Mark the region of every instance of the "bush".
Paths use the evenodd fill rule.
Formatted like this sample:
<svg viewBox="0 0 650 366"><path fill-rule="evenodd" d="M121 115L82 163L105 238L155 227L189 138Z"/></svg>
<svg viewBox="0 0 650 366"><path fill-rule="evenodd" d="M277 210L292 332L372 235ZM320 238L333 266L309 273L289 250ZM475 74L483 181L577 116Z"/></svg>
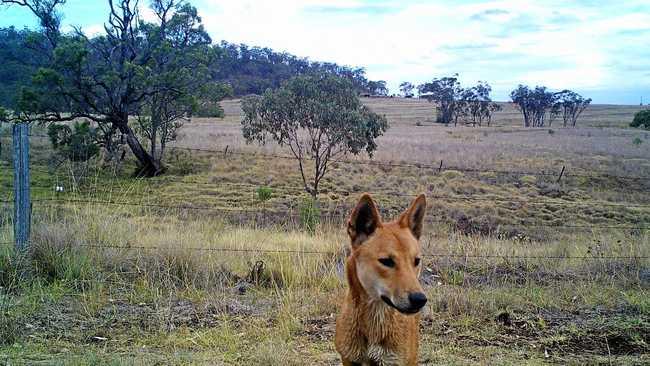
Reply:
<svg viewBox="0 0 650 366"><path fill-rule="evenodd" d="M650 110L643 110L636 113L632 122L630 125L631 127L642 128L650 130Z"/></svg>
<svg viewBox="0 0 650 366"><path fill-rule="evenodd" d="M263 202L267 201L272 198L272 192L273 194L272 188L264 186L260 186L262 187L258 187L257 192L258 201Z"/></svg>
<svg viewBox="0 0 650 366"><path fill-rule="evenodd" d="M68 160L76 162L82 162L87 161L99 153L99 147L96 141L97 137L95 129L91 127L88 122L75 122L72 129L68 125L62 124L50 124L48 128L48 135L55 150Z"/></svg>
<svg viewBox="0 0 650 366"><path fill-rule="evenodd" d="M524 175L519 178L519 182L523 184L529 184L531 185L536 183L537 181L537 177L532 175Z"/></svg>
<svg viewBox="0 0 650 366"><path fill-rule="evenodd" d="M299 216L301 225L310 233L314 233L316 228L320 221L320 210L318 206L318 202L310 198L304 199L299 208L300 212Z"/></svg>
<svg viewBox="0 0 650 366"><path fill-rule="evenodd" d="M194 117L207 118L223 118L225 115L223 108L218 103L208 103L203 105L197 106L196 110L192 113Z"/></svg>

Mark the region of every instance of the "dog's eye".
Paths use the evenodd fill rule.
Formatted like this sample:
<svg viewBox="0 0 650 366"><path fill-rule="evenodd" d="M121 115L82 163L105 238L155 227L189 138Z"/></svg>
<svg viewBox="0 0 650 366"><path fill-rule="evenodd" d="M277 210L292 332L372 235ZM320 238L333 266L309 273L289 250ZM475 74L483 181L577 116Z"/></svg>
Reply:
<svg viewBox="0 0 650 366"><path fill-rule="evenodd" d="M419 266L420 262L421 262L421 258L415 258L415 259L414 263L415 267Z"/></svg>
<svg viewBox="0 0 650 366"><path fill-rule="evenodd" d="M380 258L379 261L382 264L387 267L392 268L395 266L395 263L393 259L391 258Z"/></svg>

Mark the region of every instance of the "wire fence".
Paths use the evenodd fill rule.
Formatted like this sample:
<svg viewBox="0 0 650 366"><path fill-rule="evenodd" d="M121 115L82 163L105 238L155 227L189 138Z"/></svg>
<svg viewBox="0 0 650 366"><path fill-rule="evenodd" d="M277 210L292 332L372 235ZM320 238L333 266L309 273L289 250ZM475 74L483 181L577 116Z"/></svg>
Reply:
<svg viewBox="0 0 650 366"><path fill-rule="evenodd" d="M214 247L207 245L198 247L158 246L130 245L110 245L75 244L74 246L80 248L107 249L133 250L154 251L184 251L207 252L236 253L282 254L319 255L325 255L332 256L341 255L343 251L296 250L278 249L244 248ZM498 254L477 254L455 253L437 253L425 252L420 256L432 258L476 258L491 259L514 260L580 260L588 261L609 260L630 260L630 261L650 259L650 256L639 255L637 256L599 255L591 256L581 256L569 255L565 256L555 255L520 255ZM0 242L0 246L12 246L14 242Z"/></svg>
<svg viewBox="0 0 650 366"><path fill-rule="evenodd" d="M217 213L255 213L263 215L277 214L282 215L288 218L301 219L300 215L285 211L264 209L232 207L199 206L189 205L175 205L151 203L126 202L106 200L76 199L62 199L44 198L31 201L45 206L49 205L54 206L68 204L112 205L175 210L186 210L209 211ZM519 227L521 226L545 228L594 229L635 230L650 230L650 226L640 225L605 225L601 224L583 225L561 224L549 224L529 222L521 222L516 224L502 224L501 227ZM333 218L346 219L350 212L339 210L337 211L321 211L321 216ZM428 214L426 218L433 219L428 222L444 224L449 224L449 221L440 220L441 216ZM0 200L0 203L10 203L10 200Z"/></svg>
<svg viewBox="0 0 650 366"><path fill-rule="evenodd" d="M541 171L537 172L493 169L481 169L453 166L445 166L442 161L439 165L412 163L340 159L333 162L341 164L358 164L391 168L410 168L430 170L437 174L447 170L474 173L488 173L508 175L527 175L557 179L564 177L577 177L593 179L650 180L650 177L623 175L617 175L595 171L590 174L582 172L565 172L564 168L559 172ZM187 203L169 204L96 199L52 197L36 197L31 202L44 207L55 207L63 205L106 205L155 209L208 211L223 214L247 214L260 215L259 208L201 206ZM599 201L581 202L554 199L538 200L521 200L496 196L454 195L428 194L428 198L453 202L494 202L519 206L536 205L566 207L584 206L589 207L597 206L627 209L650 209L650 204L639 203ZM650 258L646 256L577 256L503 255L494 254L484 255L457 253L424 253L424 257L469 258L495 258L507 260L571 260L640 260ZM523 220L515 223L496 224L496 229L526 227L558 229L615 230L632 230L639 231L650 230L650 225L640 223L631 225L605 224L599 223L580 225L576 224L527 222ZM282 253L328 255L338 254L330 251L266 249L220 248L208 246L177 248L181 250L244 253ZM285 159L296 160L293 156L232 150L227 147L222 150L206 149L172 145L171 150L193 151L219 155L226 157L234 155L266 159ZM208 182L183 178L163 177L147 180L151 184L179 183L200 185L209 187L226 186L255 189L267 185L242 182ZM133 245L79 245L86 248L137 250L174 250L169 247ZM269 186L274 190L289 195L305 193L304 187L285 185ZM290 212L263 208L261 215L275 215L297 220L301 219L301 215ZM332 188L328 188L326 194L338 194L345 197L333 202L340 202L361 192ZM387 195L402 197L413 197L416 193L406 193L393 190L373 190L373 194L379 196ZM344 220L349 216L348 210L321 211L322 216ZM428 214L427 218L431 223L450 224L449 218L439 215ZM51 170L32 166L31 171L52 174ZM101 178L101 174L83 174L76 178ZM37 189L50 189L53 187L31 186ZM12 203L12 199L4 199L0 203ZM30 135L34 137L49 137L46 135ZM14 243L0 243L4 247ZM3 167L4 170L12 170L12 167Z"/></svg>
<svg viewBox="0 0 650 366"><path fill-rule="evenodd" d="M344 159L334 159L332 163L338 163L364 165L384 167L426 169L440 173L446 170L451 170L470 173L488 173L508 175L528 175L542 177L559 177L561 172L563 177L576 177L594 179L604 179L637 180L647 181L650 180L650 176L623 175L613 174L607 172L595 170L590 170L590 172L575 170L562 172L561 168L537 171L509 170L498 169L474 168L450 165L445 165L443 160L440 164L400 162L393 162L366 160ZM266 159L277 159L296 160L295 156L271 153L240 151L227 147L223 149L210 149L176 145L166 147L171 150L177 150L201 152L219 155L225 158L229 155L243 156ZM49 135L35 134L31 134L30 137L49 138Z"/></svg>

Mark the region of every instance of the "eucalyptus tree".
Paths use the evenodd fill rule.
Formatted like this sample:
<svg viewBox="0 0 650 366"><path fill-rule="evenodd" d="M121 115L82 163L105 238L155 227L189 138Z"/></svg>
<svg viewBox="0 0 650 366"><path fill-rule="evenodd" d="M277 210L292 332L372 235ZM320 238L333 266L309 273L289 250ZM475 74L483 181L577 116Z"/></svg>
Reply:
<svg viewBox="0 0 650 366"><path fill-rule="evenodd" d="M401 83L400 82L399 88L405 98L412 98L413 96L413 91L416 87L410 82L406 81Z"/></svg>
<svg viewBox="0 0 650 366"><path fill-rule="evenodd" d="M462 108L463 104L462 97L464 91L458 79L458 74L454 74L453 76L440 78L434 78L431 82L423 83L417 87L420 97L427 99L430 102L434 103L439 112L437 121L443 123L448 124L452 122L457 122L460 113L462 115Z"/></svg>
<svg viewBox="0 0 650 366"><path fill-rule="evenodd" d="M49 123L75 120L81 118L93 121L101 132L98 138L108 150L114 145L115 135L120 133L139 163L139 175L152 176L161 173L163 169L160 158L145 149L134 129L134 122L147 111L157 128L164 123L175 123L179 114L186 115L188 105L193 104L194 93L207 81L201 77L206 58L200 55L203 48L207 51L209 40L201 25L195 9L180 0L154 0L151 6L159 20L154 24L143 22L139 15L139 0L107 0L110 10L103 34L92 38L87 37L79 28L72 35L61 36L58 18L57 5L64 4L63 0L15 0L25 2L38 18L51 46L47 65L40 68L33 78L31 87L23 89L13 115L29 122ZM161 105L174 109L173 113L158 110ZM161 141L157 134L151 141Z"/></svg>
<svg viewBox="0 0 650 366"><path fill-rule="evenodd" d="M333 161L347 154L357 155L364 151L371 156L377 147L375 140L387 130L388 124L386 118L371 111L360 102L357 90L350 80L328 74L314 74L291 78L281 87L275 90L267 90L262 96L250 96L242 99L243 118L241 123L243 135L248 143L256 142L263 145L270 139L282 146L288 146L293 156L297 161L304 188L315 199L319 192L319 184Z"/></svg>
<svg viewBox="0 0 650 366"><path fill-rule="evenodd" d="M590 104L592 100L591 98L584 98L579 94L570 90L564 90L555 94L556 99L555 112L562 117L564 127L570 126L575 127L578 119L582 113Z"/></svg>
<svg viewBox="0 0 650 366"><path fill-rule="evenodd" d="M513 102L523 115L524 123L524 127L544 127L547 118L551 119L557 111L556 104L556 98L555 93L550 92L546 87L541 86L537 86L533 89L523 85L519 85L516 89L512 91L510 95Z"/></svg>
<svg viewBox="0 0 650 366"><path fill-rule="evenodd" d="M196 8L181 0L152 0L151 7L158 19L158 24L146 23L141 24L151 56L148 66L152 70L150 82L154 84L157 91L146 98L135 113L137 117L137 129L140 135L147 140L151 156L161 167L166 145L177 138L177 131L200 106L203 100L211 98L221 98L227 94L216 96L217 85L209 81L209 73L208 66L211 60L210 39L202 24Z"/></svg>

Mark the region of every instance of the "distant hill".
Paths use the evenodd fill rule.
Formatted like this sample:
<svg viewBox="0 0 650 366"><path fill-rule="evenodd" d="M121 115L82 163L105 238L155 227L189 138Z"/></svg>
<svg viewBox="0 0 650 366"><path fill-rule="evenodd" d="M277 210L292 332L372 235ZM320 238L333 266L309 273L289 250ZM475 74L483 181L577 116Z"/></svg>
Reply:
<svg viewBox="0 0 650 366"><path fill-rule="evenodd" d="M361 93L375 93L374 88L385 84L368 80L364 68L360 67L341 66L335 63L313 61L284 52L278 52L266 47L253 47L243 44L236 44L224 41L211 46L211 60L210 69L213 80L226 82L231 85L235 96L243 96L249 94L261 94L268 88L275 88L290 77L311 72L326 72L350 79ZM0 29L0 96L0 105L11 108L17 91L21 86L29 83L32 74L43 62L42 55L38 50L39 33L28 29L19 30L12 27Z"/></svg>

